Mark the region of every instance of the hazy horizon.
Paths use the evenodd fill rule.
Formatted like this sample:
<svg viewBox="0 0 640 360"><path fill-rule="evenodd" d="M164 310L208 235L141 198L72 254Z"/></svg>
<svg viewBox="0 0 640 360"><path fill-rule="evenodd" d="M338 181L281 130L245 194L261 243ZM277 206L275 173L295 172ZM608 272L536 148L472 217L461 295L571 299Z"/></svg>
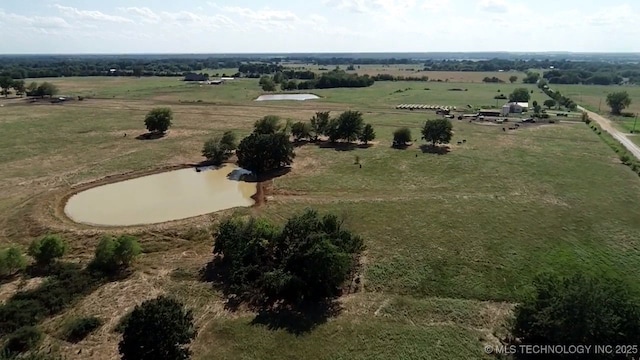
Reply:
<svg viewBox="0 0 640 360"><path fill-rule="evenodd" d="M610 0L605 5L593 0L568 0L563 2L540 0L533 6L525 0L321 0L302 3L282 0L206 1L191 0L173 1L114 0L109 2L70 0L36 0L29 2L13 2L0 4L0 21L5 33L0 54L31 55L192 54L270 54L303 53L460 53L494 52L525 53L640 53L640 31L634 20L640 17L640 4L629 0Z"/></svg>

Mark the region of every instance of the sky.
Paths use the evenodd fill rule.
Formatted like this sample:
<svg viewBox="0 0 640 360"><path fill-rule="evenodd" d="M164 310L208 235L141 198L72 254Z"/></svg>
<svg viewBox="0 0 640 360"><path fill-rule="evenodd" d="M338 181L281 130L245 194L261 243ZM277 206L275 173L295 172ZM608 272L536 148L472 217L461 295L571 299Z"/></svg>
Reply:
<svg viewBox="0 0 640 360"><path fill-rule="evenodd" d="M468 52L491 51L532 52L559 51L584 52L640 52L640 0L331 0L213 0L153 0L38 0L22 1L0 0L0 26L3 30L0 46L0 54L216 53L361 52Z"/></svg>

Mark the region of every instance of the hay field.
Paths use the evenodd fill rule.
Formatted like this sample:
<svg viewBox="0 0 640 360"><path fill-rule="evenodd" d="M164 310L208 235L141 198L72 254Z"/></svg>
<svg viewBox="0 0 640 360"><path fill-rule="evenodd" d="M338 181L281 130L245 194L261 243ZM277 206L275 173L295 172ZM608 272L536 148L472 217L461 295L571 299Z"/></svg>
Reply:
<svg viewBox="0 0 640 360"><path fill-rule="evenodd" d="M434 114L395 110L398 103L440 103L458 106L492 105L498 89L508 94L517 84L379 83L364 89L313 90L323 99L306 102L252 102L261 93L256 80L239 80L223 86L200 87L169 79L54 79L64 94L93 94L94 99L58 104L29 104L0 100L0 168L0 242L27 245L33 237L52 230L62 233L70 242L69 260L87 262L101 233L126 231L140 235L145 252L130 278L105 285L82 300L74 308L41 324L50 336L47 340L69 358L116 359L118 336L111 331L118 318L144 299L167 291L183 300L194 312L200 332L193 344L194 359L243 358L373 359L394 358L420 359L485 358L483 344L497 342L514 303L526 295L533 275L544 270L567 272L577 269L615 274L630 280L639 289L640 180L585 124L566 123L527 127L504 133L501 127L454 121L455 135L447 155L424 154L417 144L405 150L391 149L391 133L399 126L409 126L417 139L421 124ZM204 139L230 129L242 135L250 132L253 121L269 113L296 120L308 120L315 111L330 110L336 113L347 109L360 110L378 134L373 148L342 151L310 145L298 148L292 172L273 181L273 197L262 207L237 210L243 214L256 214L281 222L289 215L308 206L345 215L348 226L364 237L367 248L363 277L364 291L342 298L342 313L306 334L296 335L261 324L252 312L224 310L222 295L198 280L198 271L210 260L213 241L207 229L214 219L234 211L161 226L106 230L60 222L53 214L52 195L75 184L133 171L142 171L203 160L200 151ZM56 330L65 319L79 314L96 315L108 320L107 324L80 344L70 344L56 338ZM156 106L170 106L175 112L175 125L165 138L152 141L135 140L135 136L144 132L144 113ZM3 284L0 290L8 291L16 284ZM467 92L448 91L452 87L467 88ZM364 167L353 166L356 154ZM545 98L531 87L539 102Z"/></svg>

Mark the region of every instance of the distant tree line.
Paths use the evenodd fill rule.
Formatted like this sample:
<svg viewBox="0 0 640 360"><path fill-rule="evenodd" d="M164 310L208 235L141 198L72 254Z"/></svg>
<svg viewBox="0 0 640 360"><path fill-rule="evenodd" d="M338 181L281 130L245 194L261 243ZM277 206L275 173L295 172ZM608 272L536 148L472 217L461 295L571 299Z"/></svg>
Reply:
<svg viewBox="0 0 640 360"><path fill-rule="evenodd" d="M356 74L350 74L342 70L337 69L321 74L319 77L308 80L298 82L294 79L288 79L283 72L277 72L273 77L266 75L262 76L259 83L264 91L275 91L278 83L283 91L294 90L322 89L333 88L362 87L367 87L374 84L375 80L367 75L360 76Z"/></svg>
<svg viewBox="0 0 640 360"><path fill-rule="evenodd" d="M374 81L425 81L423 82L429 81L429 77L427 76L414 77L410 76L394 76L390 74L379 74L371 77Z"/></svg>
<svg viewBox="0 0 640 360"><path fill-rule="evenodd" d="M284 61L323 66L350 64L350 69L355 69L355 65L363 65L376 64L386 66L401 64L421 64L424 71L467 71L471 72L512 71L526 72L530 69L550 69L544 74L550 83L572 84L577 83L606 85L619 83L623 78L627 78L633 83L640 83L640 66L638 62L618 60L606 61L599 59L576 61L568 59L541 59L532 55L530 59L520 58L511 59L461 60L442 59L435 56L431 59L393 58L385 58L381 55L364 58L351 57L293 56L280 58L253 56L226 56L210 57L194 55L170 56L57 56L0 56L0 74L15 79L70 76L182 76L187 73L201 71L205 69L238 68L238 73L246 77L258 78L263 75L272 75L278 72L287 72L288 79L298 79L313 80L309 71L285 70ZM523 82L535 83L531 77Z"/></svg>
<svg viewBox="0 0 640 360"><path fill-rule="evenodd" d="M6 76L16 79L52 77L95 76L183 76L187 73L207 69L236 68L246 59L236 58L209 58L205 59L193 58L183 58L149 59L140 58L132 59L124 57L84 57L68 58L53 56L5 56L0 58L0 76Z"/></svg>
<svg viewBox="0 0 640 360"><path fill-rule="evenodd" d="M608 71L604 71L600 70L593 72L586 70L579 69L577 70L553 70L545 72L543 76L550 84L583 84L606 85L619 84L623 81L623 77L632 78L636 79L636 81L640 81L640 71L627 70L622 72Z"/></svg>

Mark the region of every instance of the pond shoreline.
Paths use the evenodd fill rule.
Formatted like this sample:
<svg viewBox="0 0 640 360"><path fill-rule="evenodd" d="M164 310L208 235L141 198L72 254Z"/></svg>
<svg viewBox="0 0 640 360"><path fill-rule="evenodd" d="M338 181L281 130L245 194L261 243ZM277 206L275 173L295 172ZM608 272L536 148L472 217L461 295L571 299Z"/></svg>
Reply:
<svg viewBox="0 0 640 360"><path fill-rule="evenodd" d="M134 171L110 175L97 179L72 185L59 190L51 197L47 197L46 201L54 208L52 210L56 223L71 225L80 229L135 229L155 227L183 222L204 216L211 215L212 213L203 214L183 219L172 220L158 223L131 225L113 225L89 224L75 221L66 213L65 208L70 198L78 193L102 186L167 172L191 168L196 169L196 168L210 167L201 163L185 163L183 164L169 165L156 168L138 171ZM250 197L254 202L249 208L259 207L264 204L268 195L268 191L270 180L265 181L250 181L256 183L256 193ZM47 214L35 214L37 218L51 220ZM236 165L232 162L226 162L222 165ZM50 227L49 221L44 221L46 227Z"/></svg>

